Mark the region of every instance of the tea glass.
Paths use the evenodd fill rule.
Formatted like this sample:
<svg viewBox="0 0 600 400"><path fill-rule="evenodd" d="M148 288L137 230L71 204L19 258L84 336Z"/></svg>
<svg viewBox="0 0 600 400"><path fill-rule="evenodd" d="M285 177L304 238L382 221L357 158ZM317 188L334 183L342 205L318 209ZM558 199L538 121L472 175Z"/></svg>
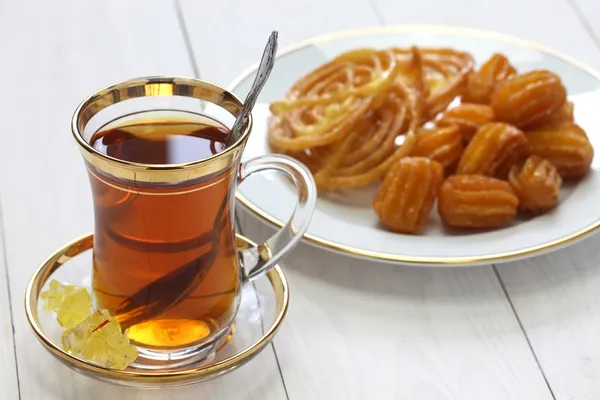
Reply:
<svg viewBox="0 0 600 400"><path fill-rule="evenodd" d="M93 283L96 307L108 309L120 322L142 357L157 367L172 367L206 359L228 340L239 303L242 285L265 273L293 248L307 230L316 202L316 187L311 174L305 166L284 155L267 155L241 162L241 157L252 128L252 117L239 139L220 152L203 159L179 164L145 164L119 159L99 151L89 143L93 134L127 118L144 115L154 118L158 115L184 115L197 121L207 117L215 119L230 129L243 104L235 95L216 85L195 79L178 77L144 77L125 81L98 91L80 104L73 116L72 131L87 168L93 195L95 218L93 255L94 261ZM250 249L237 250L234 225L235 192L237 185L254 173L267 170L281 171L288 177L297 190L298 202L288 223L266 242Z"/></svg>

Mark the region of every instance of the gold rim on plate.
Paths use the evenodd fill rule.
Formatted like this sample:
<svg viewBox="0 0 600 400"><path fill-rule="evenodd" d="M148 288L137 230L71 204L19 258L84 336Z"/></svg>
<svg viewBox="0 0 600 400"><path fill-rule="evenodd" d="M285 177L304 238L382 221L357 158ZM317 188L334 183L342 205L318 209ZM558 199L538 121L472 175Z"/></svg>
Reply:
<svg viewBox="0 0 600 400"><path fill-rule="evenodd" d="M171 371L141 371L119 370L102 367L73 356L65 351L51 340L43 331L38 318L38 301L41 291L49 277L64 264L78 255L92 248L94 235L90 233L62 246L51 255L42 263L31 277L27 286L25 297L25 309L28 321L38 339L50 353L68 366L94 378L128 385L161 384L159 385L187 384L201 381L224 374L246 363L259 353L272 339L280 327L286 315L289 301L289 292L286 277L279 266L273 267L266 275L274 291L276 306L275 315L272 325L264 331L261 337L251 345L240 352L220 361ZM238 246L254 246L253 242L238 234Z"/></svg>
<svg viewBox="0 0 600 400"><path fill-rule="evenodd" d="M439 265L457 266L499 262L503 262L518 258L522 258L543 252L556 249L581 239L600 228L600 220L578 231L558 239L539 245L513 251L474 257L421 257L407 256L367 250L347 245L307 233L303 236L308 242L342 253L382 261L392 261L406 264L434 266ZM315 37L289 46L278 52L277 58L296 52L310 45L372 34L411 32L421 32L441 34L450 34L491 39L534 49L569 63L600 80L600 72L580 61L559 51L546 46L510 35L490 31L470 28L430 25L405 25L401 26L376 27L336 32ZM283 227L284 223L258 207L238 191L236 195L237 200L253 213L269 223L278 227ZM233 92L239 84L257 69L258 64L254 64L235 77L226 88Z"/></svg>

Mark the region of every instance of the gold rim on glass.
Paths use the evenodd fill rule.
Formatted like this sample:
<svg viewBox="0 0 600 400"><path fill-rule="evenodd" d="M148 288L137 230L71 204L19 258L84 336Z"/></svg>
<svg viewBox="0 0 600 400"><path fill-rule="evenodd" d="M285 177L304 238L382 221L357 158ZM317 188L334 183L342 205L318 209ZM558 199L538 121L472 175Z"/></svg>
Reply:
<svg viewBox="0 0 600 400"><path fill-rule="evenodd" d="M144 164L122 160L97 151L84 137L85 125L99 112L113 105L127 100L144 97L159 97L176 96L193 98L217 105L235 117L240 113L243 103L236 95L217 85L192 78L159 76L137 78L121 82L102 89L91 95L78 106L73 115L71 125L72 133L78 144L83 157L91 164L103 171L119 178L140 182L177 182L186 181L217 172L229 167L239 159L252 127L252 118L250 114L248 123L241 136L236 142L219 153L198 161L176 164Z"/></svg>
<svg viewBox="0 0 600 400"><path fill-rule="evenodd" d="M457 266L508 261L512 259L525 257L556 249L581 239L600 228L600 220L585 228L556 240L539 245L513 251L474 257L454 257L450 258L434 257L414 257L367 250L347 245L307 233L303 236L309 242L339 252L355 256L384 261L400 262L406 264L435 266L440 265ZM496 32L470 28L429 25L406 25L402 26L376 27L344 31L318 36L289 46L278 52L277 58L296 52L310 45L372 34L411 32L421 32L441 34L450 34L491 39L534 49L564 61L577 67L600 81L600 72L578 60L549 47L513 36ZM258 207L238 191L236 195L237 200L252 212L264 220L278 227L282 227L284 223ZM243 80L256 71L258 64L254 64L235 77L231 83L227 86L230 91L234 91Z"/></svg>
<svg viewBox="0 0 600 400"><path fill-rule="evenodd" d="M74 257L92 248L94 235L90 233L75 240L58 249L41 264L30 279L26 289L25 302L25 309L28 321L38 339L51 354L70 367L88 375L106 381L124 382L128 384L181 384L204 380L208 378L218 376L246 363L259 353L272 339L280 327L287 313L289 298L289 292L286 278L280 267L276 266L266 273L275 295L276 304L275 317L272 324L255 343L240 352L220 361L199 366L173 371L150 371L146 372L110 369L102 367L71 355L51 340L43 331L38 318L38 299L44 285L51 275L64 264ZM255 246L251 241L242 236L238 235L238 247Z"/></svg>

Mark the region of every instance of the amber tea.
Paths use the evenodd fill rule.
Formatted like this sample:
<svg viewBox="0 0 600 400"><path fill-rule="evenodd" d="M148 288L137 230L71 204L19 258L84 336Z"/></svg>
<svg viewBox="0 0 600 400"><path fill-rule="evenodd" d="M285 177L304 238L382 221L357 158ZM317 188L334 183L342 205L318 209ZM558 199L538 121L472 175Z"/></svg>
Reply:
<svg viewBox="0 0 600 400"><path fill-rule="evenodd" d="M237 315L242 296L241 288L249 282L271 272L281 258L295 246L307 230L316 202L316 187L309 170L289 157L267 154L240 162L254 124L252 114L241 117L243 104L236 95L219 86L192 78L156 76L135 78L101 89L84 100L76 109L71 124L71 129L87 168L91 184L95 217L92 283L96 308L107 309L117 320L138 349L137 367L157 371L203 361L213 356L230 337L235 318L248 318L247 314ZM294 183L298 201L289 221L272 237L264 243L237 248L234 228L235 193L238 185L251 175L263 171L280 171ZM223 121L243 121L231 144L229 129L213 117ZM285 286L272 285L278 301L284 301L286 294ZM242 302L255 302L257 298L251 295ZM202 114L188 111L200 109ZM240 329L248 326L245 320Z"/></svg>
<svg viewBox="0 0 600 400"><path fill-rule="evenodd" d="M234 229L231 210L236 164L209 176L180 183L158 183L123 180L104 173L88 164L90 178L95 205L95 225L93 289L98 308L106 308L119 319L134 343L145 348L169 351L192 346L212 337L229 324L236 312L240 273L236 257ZM206 159L224 150L228 129L220 123L205 116L181 111L152 111L126 116L110 123L93 135L89 142L96 151L121 160L145 164L180 164Z"/></svg>

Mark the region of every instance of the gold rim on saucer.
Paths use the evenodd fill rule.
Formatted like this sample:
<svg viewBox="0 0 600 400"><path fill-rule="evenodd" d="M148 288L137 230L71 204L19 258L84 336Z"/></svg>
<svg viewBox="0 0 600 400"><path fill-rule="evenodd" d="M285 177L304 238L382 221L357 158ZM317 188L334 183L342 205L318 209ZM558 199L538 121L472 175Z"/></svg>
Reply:
<svg viewBox="0 0 600 400"><path fill-rule="evenodd" d="M587 227L558 239L543 244L508 252L491 254L473 257L459 257L449 258L404 256L396 254L366 250L307 233L303 237L310 243L344 254L386 262L397 262L410 265L433 266L456 266L490 264L497 262L503 262L535 255L547 251L557 249L568 244L573 243L600 229L600 220ZM536 50L564 61L584 71L590 75L600 80L600 72L584 63L572 57L546 46L510 35L486 30L438 25L404 25L402 26L373 27L336 32L319 36L293 44L279 51L277 58L299 51L311 45L372 34L397 33L422 33L451 34L490 39L518 45ZM236 195L237 200L253 213L263 220L277 227L283 227L284 223L256 205L238 191ZM249 67L235 77L227 87L229 91L234 91L244 79L254 73L258 67L258 63Z"/></svg>
<svg viewBox="0 0 600 400"><path fill-rule="evenodd" d="M176 370L164 371L117 370L103 367L71 355L50 339L44 332L38 316L38 300L41 292L46 282L55 271L75 257L93 247L93 234L87 234L65 245L57 250L42 263L31 277L27 286L25 297L25 311L29 322L38 339L52 355L71 368L92 377L102 380L129 386L169 386L194 383L216 377L232 370L246 363L259 353L272 339L280 327L287 312L289 300L289 292L286 278L281 268L276 266L265 274L273 290L275 299L275 313L271 326L264 329L260 338L239 352L219 361L208 362L202 365L190 366ZM242 236L238 235L238 249L255 245L251 241Z"/></svg>

